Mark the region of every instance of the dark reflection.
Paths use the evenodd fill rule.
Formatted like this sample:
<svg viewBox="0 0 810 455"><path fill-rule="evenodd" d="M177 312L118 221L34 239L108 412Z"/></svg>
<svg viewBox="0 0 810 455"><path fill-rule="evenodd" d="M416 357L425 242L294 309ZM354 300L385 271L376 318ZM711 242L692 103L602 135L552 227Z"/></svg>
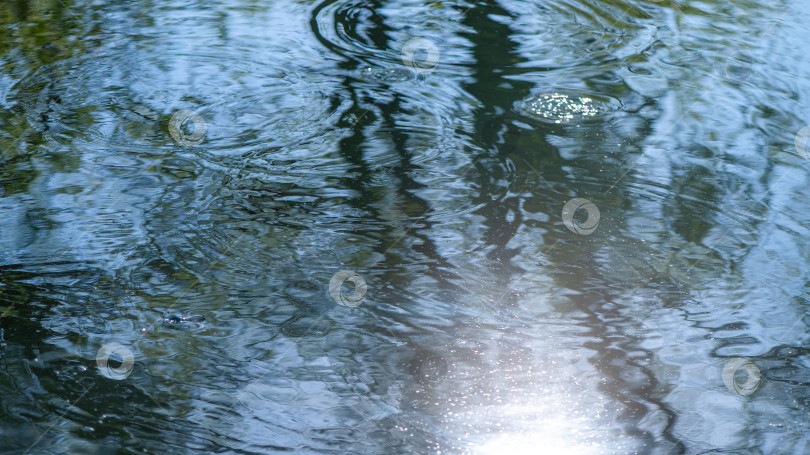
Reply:
<svg viewBox="0 0 810 455"><path fill-rule="evenodd" d="M1 287L0 302L4 315L0 323L2 362L3 449L8 453L35 453L83 450L81 440L99 441L93 453L112 453L131 445L128 441L130 432L122 427L147 428L154 426L155 410L160 409L166 397L154 398L157 390L155 380L141 358L128 381L101 380L96 368L95 353L108 335L104 316L114 312L115 286L103 272L86 268L76 263L46 263L39 266L53 270L48 274L27 272L22 265L4 265L0 279ZM138 446L155 448L164 443L143 434ZM67 314L63 308L66 296L71 296L75 306ZM61 319L45 326L39 323L55 312ZM58 435L65 431L73 440L66 445ZM30 282L44 282L36 286Z"/></svg>

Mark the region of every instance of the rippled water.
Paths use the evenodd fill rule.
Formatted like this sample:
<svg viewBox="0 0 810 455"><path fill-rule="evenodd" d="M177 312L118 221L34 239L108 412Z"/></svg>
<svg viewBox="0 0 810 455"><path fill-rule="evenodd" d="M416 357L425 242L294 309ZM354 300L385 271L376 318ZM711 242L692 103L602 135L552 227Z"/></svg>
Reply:
<svg viewBox="0 0 810 455"><path fill-rule="evenodd" d="M810 272L809 83L807 2L542 1L418 2L342 1L92 2L11 0L0 10L0 454L222 453L495 454L810 454Z"/></svg>

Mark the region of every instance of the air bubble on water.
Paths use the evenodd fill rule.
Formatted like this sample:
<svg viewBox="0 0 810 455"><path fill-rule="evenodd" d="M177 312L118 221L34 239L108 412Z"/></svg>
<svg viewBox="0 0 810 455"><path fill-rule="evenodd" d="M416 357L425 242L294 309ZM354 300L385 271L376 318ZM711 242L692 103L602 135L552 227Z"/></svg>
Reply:
<svg viewBox="0 0 810 455"><path fill-rule="evenodd" d="M621 103L616 99L604 96L596 95L560 93L555 92L534 95L524 100L519 108L528 115L541 121L559 124L565 124L598 118L617 110L621 107Z"/></svg>
<svg viewBox="0 0 810 455"><path fill-rule="evenodd" d="M360 74L366 79L378 82L384 82L388 83L397 82L401 82L413 79L414 75L411 70L404 68L379 68L367 67Z"/></svg>

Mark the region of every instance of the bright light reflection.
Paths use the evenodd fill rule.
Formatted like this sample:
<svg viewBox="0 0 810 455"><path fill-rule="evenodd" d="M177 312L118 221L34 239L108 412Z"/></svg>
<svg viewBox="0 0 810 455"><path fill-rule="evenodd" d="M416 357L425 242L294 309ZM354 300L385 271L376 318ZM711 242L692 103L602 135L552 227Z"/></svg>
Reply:
<svg viewBox="0 0 810 455"><path fill-rule="evenodd" d="M536 455L540 454L573 455L595 455L604 453L596 446L577 442L575 435L567 435L563 433L556 433L554 428L546 428L536 433L507 433L501 434L484 444L474 449L475 455ZM560 428L561 431L570 430Z"/></svg>
<svg viewBox="0 0 810 455"><path fill-rule="evenodd" d="M484 442L470 444L467 452L477 455L536 455L540 454L559 455L596 455L633 453L633 447L637 441L624 440L619 429L606 427L598 423L598 411L604 411L601 406L592 413L573 411L577 404L555 407L546 402L535 405L531 404L509 405L455 415L459 420L465 420L468 428L479 428L483 425L490 428L498 428L502 431L481 435L487 438Z"/></svg>

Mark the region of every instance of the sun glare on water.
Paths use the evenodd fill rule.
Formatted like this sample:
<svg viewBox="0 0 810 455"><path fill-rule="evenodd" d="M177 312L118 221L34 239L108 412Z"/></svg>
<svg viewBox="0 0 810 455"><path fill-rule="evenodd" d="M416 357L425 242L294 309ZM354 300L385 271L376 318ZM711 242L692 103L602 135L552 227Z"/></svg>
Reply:
<svg viewBox="0 0 810 455"><path fill-rule="evenodd" d="M634 442L624 438L620 429L600 421L600 413L595 412L591 415L576 411L571 407L555 407L548 402L536 405L532 403L514 404L487 408L457 416L458 421L466 421L465 425L474 435L464 453L478 455L597 455L633 453L636 448ZM487 427L494 430L482 430Z"/></svg>

